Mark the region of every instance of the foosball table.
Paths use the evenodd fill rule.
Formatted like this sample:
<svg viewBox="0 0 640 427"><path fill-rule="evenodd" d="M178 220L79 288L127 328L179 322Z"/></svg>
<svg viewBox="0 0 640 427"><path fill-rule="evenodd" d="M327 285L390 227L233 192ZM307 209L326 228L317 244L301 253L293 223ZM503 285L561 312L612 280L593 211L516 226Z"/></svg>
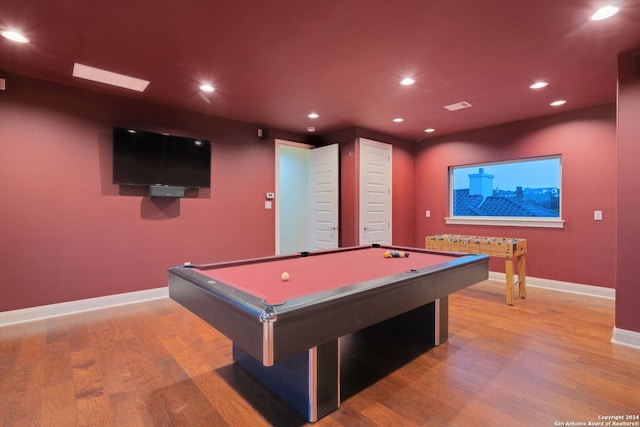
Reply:
<svg viewBox="0 0 640 427"><path fill-rule="evenodd" d="M519 295L522 299L526 297L526 264L525 260L526 250L526 239L460 235L442 234L430 236L425 237L425 245L427 249L440 251L473 253L505 258L506 296L507 305L514 305L514 287L518 284L519 291ZM514 262L517 273L517 280L515 280L514 267Z"/></svg>

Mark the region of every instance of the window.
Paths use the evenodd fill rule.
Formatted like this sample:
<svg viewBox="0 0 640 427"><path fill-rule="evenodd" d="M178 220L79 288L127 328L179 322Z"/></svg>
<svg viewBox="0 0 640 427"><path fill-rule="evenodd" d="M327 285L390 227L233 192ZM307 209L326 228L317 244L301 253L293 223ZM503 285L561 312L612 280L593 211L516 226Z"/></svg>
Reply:
<svg viewBox="0 0 640 427"><path fill-rule="evenodd" d="M480 164L449 167L450 199L450 215L446 220L446 224L474 224L563 228L564 222L561 218L561 156L552 156L517 160L505 162Z"/></svg>

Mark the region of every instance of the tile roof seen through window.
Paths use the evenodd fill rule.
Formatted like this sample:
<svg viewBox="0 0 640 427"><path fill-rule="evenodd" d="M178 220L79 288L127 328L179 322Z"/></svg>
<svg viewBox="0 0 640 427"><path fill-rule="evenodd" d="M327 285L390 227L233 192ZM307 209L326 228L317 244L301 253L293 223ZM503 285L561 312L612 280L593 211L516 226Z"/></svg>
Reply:
<svg viewBox="0 0 640 427"><path fill-rule="evenodd" d="M484 197L480 195L469 195L469 189L460 189L454 191L454 216L503 216L526 217L559 217L558 212L537 205L514 197L492 196Z"/></svg>

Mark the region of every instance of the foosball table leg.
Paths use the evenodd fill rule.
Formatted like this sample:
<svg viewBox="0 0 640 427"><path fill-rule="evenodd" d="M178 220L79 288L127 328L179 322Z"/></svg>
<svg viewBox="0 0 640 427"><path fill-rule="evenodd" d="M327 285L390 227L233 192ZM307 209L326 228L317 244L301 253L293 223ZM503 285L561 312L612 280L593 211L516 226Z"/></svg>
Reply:
<svg viewBox="0 0 640 427"><path fill-rule="evenodd" d="M525 256L524 254L517 257L517 266L519 281L518 279L519 289L519 294L522 299L526 298L526 267Z"/></svg>
<svg viewBox="0 0 640 427"><path fill-rule="evenodd" d="M507 258L505 263L505 267L506 295L506 301L508 305L514 305L514 272L513 259Z"/></svg>

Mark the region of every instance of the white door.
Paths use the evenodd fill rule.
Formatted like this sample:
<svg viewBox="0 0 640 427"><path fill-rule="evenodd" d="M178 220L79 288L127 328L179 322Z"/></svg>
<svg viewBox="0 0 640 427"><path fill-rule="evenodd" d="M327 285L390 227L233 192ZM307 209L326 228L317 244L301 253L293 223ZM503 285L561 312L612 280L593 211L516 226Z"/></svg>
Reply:
<svg viewBox="0 0 640 427"><path fill-rule="evenodd" d="M308 180L309 186L309 250L316 250L337 248L339 243L338 223L339 219L339 158L338 143L332 145L316 148L309 152L309 176Z"/></svg>
<svg viewBox="0 0 640 427"><path fill-rule="evenodd" d="M339 195L339 165L338 144L314 149L312 146L276 139L276 184L275 199L276 239L276 254L281 254L338 247Z"/></svg>
<svg viewBox="0 0 640 427"><path fill-rule="evenodd" d="M391 167L392 145L360 138L360 202L359 207L360 213L359 217L360 223L360 244L364 245L373 243L386 244L392 244L391 225L392 200L391 193Z"/></svg>

